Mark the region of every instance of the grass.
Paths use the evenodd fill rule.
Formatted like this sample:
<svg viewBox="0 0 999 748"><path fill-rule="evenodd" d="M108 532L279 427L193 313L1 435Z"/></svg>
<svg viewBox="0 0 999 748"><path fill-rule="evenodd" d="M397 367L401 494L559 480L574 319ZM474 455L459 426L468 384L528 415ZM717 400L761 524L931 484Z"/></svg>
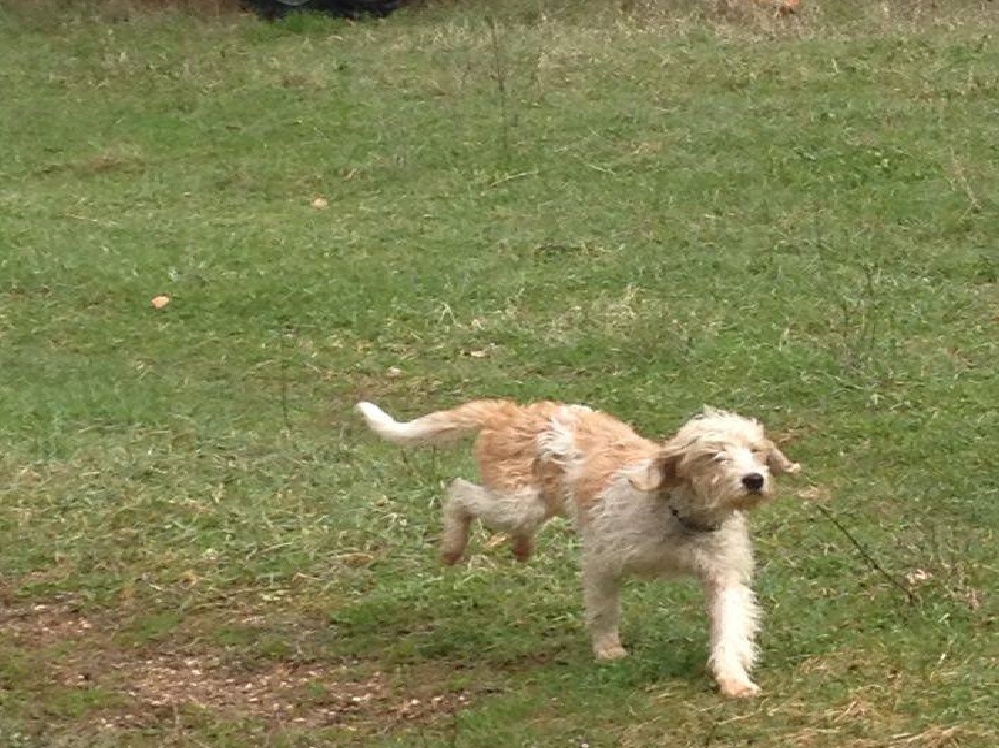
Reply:
<svg viewBox="0 0 999 748"><path fill-rule="evenodd" d="M616 746L993 746L997 667L996 546L999 269L995 136L999 16L990 3L811 3L802 16L783 20L701 4L509 3L407 9L378 24L298 17L270 26L248 16L117 10L113 19L83 5L0 8L4 150L0 179L0 738L2 746ZM706 401L761 417L807 473L754 519L766 620L761 700L733 705L718 698L703 670L706 634L698 596L689 585L632 584L625 598L625 636L635 656L608 668L593 664L580 618L576 540L565 526L549 528L531 565L514 566L507 547L480 531L468 567L444 571L436 560L440 482L472 470L466 451L401 453L366 434L349 409L361 397L408 416L482 395L587 402L625 417L647 434L666 434ZM815 505L826 507L916 603L876 570Z"/></svg>

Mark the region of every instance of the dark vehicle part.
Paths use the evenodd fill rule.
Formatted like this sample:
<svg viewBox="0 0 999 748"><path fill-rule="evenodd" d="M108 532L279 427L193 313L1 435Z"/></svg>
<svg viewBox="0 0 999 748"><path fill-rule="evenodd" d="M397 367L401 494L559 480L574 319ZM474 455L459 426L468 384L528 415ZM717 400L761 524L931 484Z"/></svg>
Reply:
<svg viewBox="0 0 999 748"><path fill-rule="evenodd" d="M244 6L254 11L261 17L267 20L279 19L292 12L315 11L342 18L357 19L368 17L385 17L402 5L404 0L241 0Z"/></svg>

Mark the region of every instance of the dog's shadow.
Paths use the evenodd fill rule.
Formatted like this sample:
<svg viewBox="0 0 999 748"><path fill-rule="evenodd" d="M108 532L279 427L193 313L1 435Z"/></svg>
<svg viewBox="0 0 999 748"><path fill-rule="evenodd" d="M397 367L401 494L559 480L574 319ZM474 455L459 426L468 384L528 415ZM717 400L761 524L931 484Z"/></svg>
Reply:
<svg viewBox="0 0 999 748"><path fill-rule="evenodd" d="M464 667L495 669L510 672L556 668L583 669L583 677L595 685L640 687L672 680L708 684L705 668L707 640L700 608L681 600L663 607L625 589L622 634L631 656L612 663L597 663L593 657L583 619L578 581L573 578L559 579L547 589L538 589L538 575L516 571L498 575L433 575L423 584L408 584L382 594L375 591L365 598L330 614L331 641L338 656L367 658L374 654L386 666L405 665L428 660Z"/></svg>

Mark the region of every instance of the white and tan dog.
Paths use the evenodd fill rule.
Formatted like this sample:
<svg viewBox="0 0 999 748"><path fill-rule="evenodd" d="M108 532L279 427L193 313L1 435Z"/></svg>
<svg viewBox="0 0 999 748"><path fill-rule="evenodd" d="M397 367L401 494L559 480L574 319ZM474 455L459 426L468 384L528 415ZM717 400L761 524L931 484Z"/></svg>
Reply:
<svg viewBox="0 0 999 748"><path fill-rule="evenodd" d="M773 475L800 470L769 440L759 422L709 408L683 425L676 435L661 445L647 440L616 418L584 406L544 402L522 406L508 401L482 400L401 423L370 402L357 405L371 429L387 440L401 444L441 444L478 430L475 451L483 486L457 478L450 484L444 508L443 559L451 565L463 556L473 519L511 535L515 557L525 561L532 552L534 534L551 516L572 516L582 537L584 604L595 657L607 661L625 656L618 633L620 581L626 575L657 576L684 574L696 576L704 586L711 625L709 665L724 695L743 697L760 692L748 674L758 655L755 643L759 614L751 584L754 566L745 513L774 495Z"/></svg>

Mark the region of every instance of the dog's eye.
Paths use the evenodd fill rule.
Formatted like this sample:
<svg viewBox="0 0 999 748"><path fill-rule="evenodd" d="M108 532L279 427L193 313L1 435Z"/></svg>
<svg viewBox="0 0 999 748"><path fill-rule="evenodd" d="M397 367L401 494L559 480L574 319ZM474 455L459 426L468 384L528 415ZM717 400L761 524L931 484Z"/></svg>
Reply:
<svg viewBox="0 0 999 748"><path fill-rule="evenodd" d="M714 456L713 459L714 462L719 464L724 463L729 461L729 457L723 453L719 453Z"/></svg>

